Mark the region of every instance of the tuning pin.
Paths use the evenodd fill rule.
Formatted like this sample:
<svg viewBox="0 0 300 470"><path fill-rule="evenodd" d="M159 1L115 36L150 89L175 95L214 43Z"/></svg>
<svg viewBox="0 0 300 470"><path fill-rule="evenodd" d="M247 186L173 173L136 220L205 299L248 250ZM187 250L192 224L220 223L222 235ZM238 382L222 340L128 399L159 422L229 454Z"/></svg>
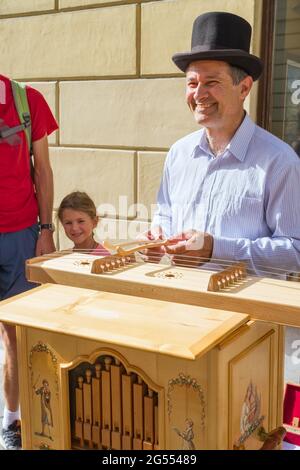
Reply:
<svg viewBox="0 0 300 470"><path fill-rule="evenodd" d="M110 266L112 270L116 269L116 263L114 259L112 259L110 265Z"/></svg>
<svg viewBox="0 0 300 470"><path fill-rule="evenodd" d="M240 270L242 279L246 278L247 277L246 270L244 269L242 269Z"/></svg>

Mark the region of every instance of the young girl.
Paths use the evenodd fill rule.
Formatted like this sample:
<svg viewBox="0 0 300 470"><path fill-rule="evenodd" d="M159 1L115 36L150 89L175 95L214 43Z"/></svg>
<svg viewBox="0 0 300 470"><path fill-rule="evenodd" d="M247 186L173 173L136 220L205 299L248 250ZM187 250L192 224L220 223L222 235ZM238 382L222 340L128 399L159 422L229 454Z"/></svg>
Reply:
<svg viewBox="0 0 300 470"><path fill-rule="evenodd" d="M58 210L58 216L64 228L66 235L74 244L73 250L91 254L105 256L110 254L103 246L95 241L93 232L97 225L99 218L96 213L96 208L94 203L88 195L84 192L75 191L69 194L62 200Z"/></svg>

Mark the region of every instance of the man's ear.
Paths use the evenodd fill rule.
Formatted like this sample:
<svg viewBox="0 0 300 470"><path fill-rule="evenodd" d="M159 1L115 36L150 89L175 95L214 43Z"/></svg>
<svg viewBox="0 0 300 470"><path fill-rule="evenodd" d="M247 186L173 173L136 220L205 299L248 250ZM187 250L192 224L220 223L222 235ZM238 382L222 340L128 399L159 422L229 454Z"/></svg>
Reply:
<svg viewBox="0 0 300 470"><path fill-rule="evenodd" d="M253 78L249 75L243 79L240 83L240 95L242 100L244 101L250 92L253 84Z"/></svg>

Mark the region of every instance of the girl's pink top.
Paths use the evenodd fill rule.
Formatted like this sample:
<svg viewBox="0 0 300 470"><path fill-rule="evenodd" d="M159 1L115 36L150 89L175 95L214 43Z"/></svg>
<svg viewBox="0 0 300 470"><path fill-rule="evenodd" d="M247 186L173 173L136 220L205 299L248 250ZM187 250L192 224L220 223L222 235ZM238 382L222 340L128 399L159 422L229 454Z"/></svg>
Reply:
<svg viewBox="0 0 300 470"><path fill-rule="evenodd" d="M104 245L98 244L94 249L89 252L89 254L99 256L107 256L112 254L102 246Z"/></svg>

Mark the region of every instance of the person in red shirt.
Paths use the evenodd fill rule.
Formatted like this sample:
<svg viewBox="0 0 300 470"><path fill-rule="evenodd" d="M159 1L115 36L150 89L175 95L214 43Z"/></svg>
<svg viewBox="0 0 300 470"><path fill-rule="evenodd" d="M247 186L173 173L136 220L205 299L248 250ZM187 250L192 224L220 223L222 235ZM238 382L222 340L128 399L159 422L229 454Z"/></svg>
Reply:
<svg viewBox="0 0 300 470"><path fill-rule="evenodd" d="M25 279L25 260L34 256L54 252L55 248L53 237L52 215L53 205L53 176L49 158L47 136L59 128L45 100L41 94L29 86L25 86L30 110L33 158L34 168L31 175L30 153L24 130L9 138L0 138L0 301L35 287ZM5 359L3 380L5 405L1 439L2 444L7 449L16 449L21 448L21 437L19 423L19 404L18 373L15 326L0 324L3 344L5 352ZM6 77L0 74L0 128L12 128L20 124L17 110L14 103L11 81Z"/></svg>

